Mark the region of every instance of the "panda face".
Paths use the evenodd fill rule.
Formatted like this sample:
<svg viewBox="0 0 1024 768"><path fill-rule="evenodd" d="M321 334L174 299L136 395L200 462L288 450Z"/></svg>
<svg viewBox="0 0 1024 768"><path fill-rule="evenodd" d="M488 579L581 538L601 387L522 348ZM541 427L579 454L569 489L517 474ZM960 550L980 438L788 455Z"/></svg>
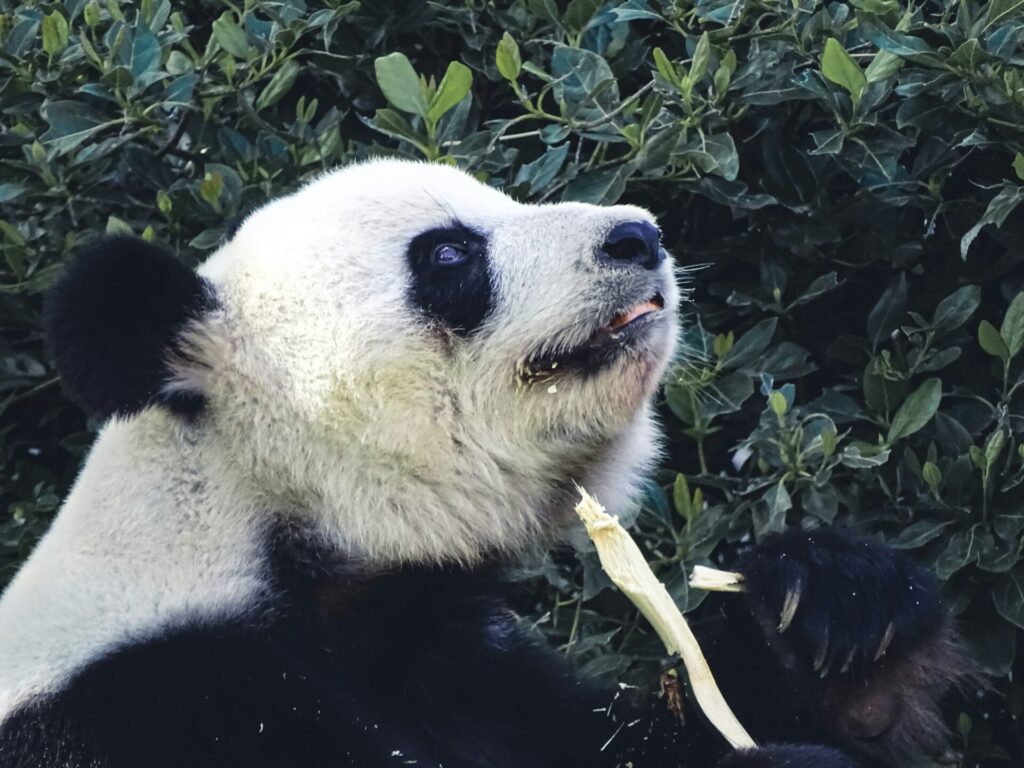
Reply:
<svg viewBox="0 0 1024 768"><path fill-rule="evenodd" d="M572 509L576 483L584 484L612 508L624 506L658 448L648 403L673 351L678 290L651 214L632 206L598 207L584 204L524 205L448 166L376 160L335 172L251 214L232 240L199 269L215 290L219 308L195 323L186 337L189 362L177 361L172 389L201 393L208 403L202 427L253 490L296 515L309 517L343 546L375 561L468 559L548 541Z"/></svg>

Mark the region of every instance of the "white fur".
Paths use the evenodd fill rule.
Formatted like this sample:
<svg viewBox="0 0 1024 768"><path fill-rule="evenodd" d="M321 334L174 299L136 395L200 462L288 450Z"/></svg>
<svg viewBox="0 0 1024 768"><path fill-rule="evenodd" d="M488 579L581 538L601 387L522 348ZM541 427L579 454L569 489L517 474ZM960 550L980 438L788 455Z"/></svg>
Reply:
<svg viewBox="0 0 1024 768"><path fill-rule="evenodd" d="M473 561L491 552L511 553L550 542L571 518L574 481L583 484L613 510L625 506L656 454L658 441L649 401L674 347L676 294L670 261L661 268L666 317L645 349L625 356L595 377L558 376L538 384L524 384L518 373L529 354L577 346L634 295L640 276L599 265L592 256L610 227L651 216L631 206L522 205L451 167L380 160L330 173L251 214L234 238L199 269L216 289L222 307L187 331L188 354L175 361L172 388L201 391L210 405L201 420L190 426L156 408L105 427L55 524L0 601L0 718L28 695L51 689L100 651L193 617L213 619L246 610L265 588L259 549L262 531L274 514L289 514L315 526L329 543L364 561L380 565L420 561ZM485 234L496 283L495 310L476 335L459 340L410 309L406 248L413 236L456 220Z"/></svg>

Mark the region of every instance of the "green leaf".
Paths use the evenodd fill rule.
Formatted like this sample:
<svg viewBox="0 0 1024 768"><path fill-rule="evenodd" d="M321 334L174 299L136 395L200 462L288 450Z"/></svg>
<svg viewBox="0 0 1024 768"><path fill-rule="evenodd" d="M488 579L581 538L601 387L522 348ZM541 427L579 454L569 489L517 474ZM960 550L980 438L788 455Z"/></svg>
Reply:
<svg viewBox="0 0 1024 768"><path fill-rule="evenodd" d="M635 170L635 166L629 163L605 169L585 172L576 177L567 187L563 195L563 199L598 204L611 205L618 201L625 190L626 183L629 177Z"/></svg>
<svg viewBox="0 0 1024 768"><path fill-rule="evenodd" d="M977 309L981 300L981 288L972 284L960 288L940 301L933 315L931 324L936 330L950 331L959 327L969 319Z"/></svg>
<svg viewBox="0 0 1024 768"><path fill-rule="evenodd" d="M971 445L969 449L969 455L972 462L975 466L983 472L987 472L988 468L988 464L986 456L982 449L975 445Z"/></svg>
<svg viewBox="0 0 1024 768"><path fill-rule="evenodd" d="M86 4L83 10L83 19L90 28L94 27L100 22L101 16L101 10L96 0L90 0Z"/></svg>
<svg viewBox="0 0 1024 768"><path fill-rule="evenodd" d="M778 319L774 317L761 321L741 336L730 350L728 355L723 361L723 367L730 369L741 369L755 362L768 346L774 336L778 323Z"/></svg>
<svg viewBox="0 0 1024 768"><path fill-rule="evenodd" d="M991 200L979 221L965 233L961 240L961 257L965 260L971 245L984 226L991 224L1000 227L1009 215L1024 199L1024 186L1007 184Z"/></svg>
<svg viewBox="0 0 1024 768"><path fill-rule="evenodd" d="M67 100L49 102L45 109L46 117L49 123L49 129L41 137L41 141L56 149L59 154L66 153L91 137L104 128L120 121L108 120L102 113L85 103Z"/></svg>
<svg viewBox="0 0 1024 768"><path fill-rule="evenodd" d="M658 73L671 84L678 86L680 79L674 65L660 47L653 48L653 56Z"/></svg>
<svg viewBox="0 0 1024 768"><path fill-rule="evenodd" d="M125 234L129 235L133 234L133 230L129 224L116 216L110 215L107 220L105 231L107 235L114 235Z"/></svg>
<svg viewBox="0 0 1024 768"><path fill-rule="evenodd" d="M219 201L223 188L223 177L218 173L212 173L208 172L205 176L200 186L200 195L206 202L217 210L220 209Z"/></svg>
<svg viewBox="0 0 1024 768"><path fill-rule="evenodd" d="M735 52L730 48L721 59L713 77L713 83L715 94L720 97L727 92L737 65L737 58Z"/></svg>
<svg viewBox="0 0 1024 768"><path fill-rule="evenodd" d="M969 71L974 70L990 58L976 38L971 38L962 43L950 56L947 60L948 65Z"/></svg>
<svg viewBox="0 0 1024 768"><path fill-rule="evenodd" d="M413 68L408 58L402 52L394 52L386 56L377 58L374 65L377 82L386 99L398 110L427 118L427 105L419 77Z"/></svg>
<svg viewBox="0 0 1024 768"><path fill-rule="evenodd" d="M33 44L40 27L40 21L38 13L18 21L8 32L3 44L5 51L15 57L24 56Z"/></svg>
<svg viewBox="0 0 1024 768"><path fill-rule="evenodd" d="M927 486L934 496L940 497L940 490L942 479L942 473L938 466L933 461L926 461L922 469L922 476Z"/></svg>
<svg viewBox="0 0 1024 768"><path fill-rule="evenodd" d="M991 355L1000 358L1005 365L1010 360L1010 351L1005 341L997 329L986 320L982 320L978 329L978 338L982 349Z"/></svg>
<svg viewBox="0 0 1024 768"><path fill-rule="evenodd" d="M838 511L839 501L839 495L834 486L826 485L819 490L813 484L806 487L801 495L802 509L808 514L830 525L834 520Z"/></svg>
<svg viewBox="0 0 1024 768"><path fill-rule="evenodd" d="M704 505L704 498L702 489L698 487L694 490L691 502L692 516L692 520L695 522L699 517Z"/></svg>
<svg viewBox="0 0 1024 768"><path fill-rule="evenodd" d="M232 55L244 61L249 57L250 47L245 32L236 22L233 15L230 11L225 11L212 25L213 34L219 46Z"/></svg>
<svg viewBox="0 0 1024 768"><path fill-rule="evenodd" d="M865 76L868 83L878 82L883 81L897 74L902 67L904 63L903 59L890 51L880 50L874 57L865 71Z"/></svg>
<svg viewBox="0 0 1024 768"><path fill-rule="evenodd" d="M552 90L556 103L561 104L565 116L582 121L600 121L621 104L617 82L608 61L592 51L560 45L551 54L551 74L556 78Z"/></svg>
<svg viewBox="0 0 1024 768"><path fill-rule="evenodd" d="M716 358L721 359L726 356L733 346L735 340L734 333L731 331L726 334L719 334L715 336L713 343L713 351Z"/></svg>
<svg viewBox="0 0 1024 768"><path fill-rule="evenodd" d="M281 66L261 92L255 103L255 110L260 111L278 102L292 88L300 69L298 62L293 59L287 61Z"/></svg>
<svg viewBox="0 0 1024 768"><path fill-rule="evenodd" d="M222 242L224 235L224 228L212 228L203 231L189 241L189 246L198 250L209 250L216 247Z"/></svg>
<svg viewBox="0 0 1024 768"><path fill-rule="evenodd" d="M188 106L192 106L192 95L199 78L197 74L190 72L180 76L168 83L163 98L165 106L177 105Z"/></svg>
<svg viewBox="0 0 1024 768"><path fill-rule="evenodd" d="M1000 329L1000 336L1006 343L1011 358L1017 355L1024 346L1024 291L1014 298L1008 308Z"/></svg>
<svg viewBox="0 0 1024 768"><path fill-rule="evenodd" d="M931 378L922 383L915 391L911 393L898 409L890 427L887 439L887 443L891 445L900 440L915 433L921 429L931 420L938 408L942 395L941 381L937 378Z"/></svg>
<svg viewBox="0 0 1024 768"><path fill-rule="evenodd" d="M1001 453L1006 441L1006 436L1002 429L995 429L986 441L984 451L985 461L985 465L989 467L993 466Z"/></svg>
<svg viewBox="0 0 1024 768"><path fill-rule="evenodd" d="M555 147L548 147L543 155L531 163L527 163L519 168L513 181L514 186L529 184L528 194L533 195L549 187L561 169L568 155L569 149L569 143L565 142Z"/></svg>
<svg viewBox="0 0 1024 768"><path fill-rule="evenodd" d="M470 91L472 83L472 72L459 61L454 61L449 64L446 72L428 108L427 119L431 124L435 124L443 115L462 101Z"/></svg>
<svg viewBox="0 0 1024 768"><path fill-rule="evenodd" d="M753 393L753 383L747 374L740 372L735 372L726 375L716 381L706 401L700 405L704 418L711 419L716 416L736 412Z"/></svg>
<svg viewBox="0 0 1024 768"><path fill-rule="evenodd" d="M970 716L963 712L961 712L958 717L956 730L958 734L965 742L969 737L973 727L973 722L970 717Z"/></svg>
<svg viewBox="0 0 1024 768"><path fill-rule="evenodd" d="M699 510L695 510L691 498L690 490L686 479L684 475L680 473L676 477L673 489L673 498L676 510L686 520L689 525L694 520Z"/></svg>
<svg viewBox="0 0 1024 768"><path fill-rule="evenodd" d="M173 209L173 199L163 190L159 190L157 193L157 206L161 213L167 215L171 213Z"/></svg>
<svg viewBox="0 0 1024 768"><path fill-rule="evenodd" d="M769 404L773 412L779 417L784 416L788 408L788 404L784 395L781 391L775 390L769 396Z"/></svg>
<svg viewBox="0 0 1024 768"><path fill-rule="evenodd" d="M1015 154L1012 166L1018 178L1024 181L1024 155L1019 152Z"/></svg>
<svg viewBox="0 0 1024 768"><path fill-rule="evenodd" d="M1013 624L999 620L990 608L980 621L967 622L962 630L969 644L972 658L977 661L983 673L998 677L1005 676L1010 672L1016 653L1016 642L1019 631ZM991 618L987 617L989 613L993 614Z"/></svg>
<svg viewBox="0 0 1024 768"><path fill-rule="evenodd" d="M991 0L987 5L987 12L985 18L985 23L979 34L983 33L994 25L1002 22L1020 13L1024 12L1024 0Z"/></svg>
<svg viewBox="0 0 1024 768"><path fill-rule="evenodd" d="M700 81L707 72L710 60L711 48L708 34L705 30L701 35L695 48L693 58L691 62L688 77L692 83L696 83Z"/></svg>
<svg viewBox="0 0 1024 768"><path fill-rule="evenodd" d="M950 521L923 520L915 522L903 529L895 539L890 539L886 544L896 549L917 549L940 536L950 524Z"/></svg>
<svg viewBox="0 0 1024 768"><path fill-rule="evenodd" d="M8 202L16 199L24 194L28 188L22 184L6 182L0 184L0 203Z"/></svg>
<svg viewBox="0 0 1024 768"><path fill-rule="evenodd" d="M554 0L527 0L530 13L540 18L557 24L560 19L559 11Z"/></svg>
<svg viewBox="0 0 1024 768"><path fill-rule="evenodd" d="M515 82L518 78L522 68L522 63L518 44L506 29L498 44L496 52L496 64L500 74L508 81Z"/></svg>
<svg viewBox="0 0 1024 768"><path fill-rule="evenodd" d="M830 38L826 42L821 59L821 72L829 80L847 90L852 96L854 103L858 102L867 82L865 74L837 40Z"/></svg>
<svg viewBox="0 0 1024 768"><path fill-rule="evenodd" d="M783 515L792 508L792 499L784 484L781 480L769 490L764 497L769 506L770 513L773 519L780 515Z"/></svg>
<svg viewBox="0 0 1024 768"><path fill-rule="evenodd" d="M821 447L823 458L829 458L834 454L838 443L838 437L836 431L831 428L823 430L820 434Z"/></svg>
<svg viewBox="0 0 1024 768"><path fill-rule="evenodd" d="M427 154L426 138L416 131L402 115L390 109L378 109L371 124L373 128L387 135L409 142L419 149L421 153Z"/></svg>
<svg viewBox="0 0 1024 768"><path fill-rule="evenodd" d="M1024 629L1024 566L1018 566L1000 579L993 590L992 597L997 610L1001 616L1019 628Z"/></svg>
<svg viewBox="0 0 1024 768"><path fill-rule="evenodd" d="M568 28L575 32L581 32L586 29L592 18L602 3L602 0L571 0L567 7L562 17L563 21Z"/></svg>
<svg viewBox="0 0 1024 768"><path fill-rule="evenodd" d="M981 537L979 533L980 525L974 525L969 530L956 532L950 537L945 548L936 559L935 570L940 579L947 580L956 572L977 559L981 548Z"/></svg>
<svg viewBox="0 0 1024 768"><path fill-rule="evenodd" d="M814 279L803 292L801 295L792 301L792 305L795 306L808 303L818 298L828 292L836 288L840 285L837 273L833 271L820 276Z"/></svg>
<svg viewBox="0 0 1024 768"><path fill-rule="evenodd" d="M43 50L50 56L58 54L66 47L69 37L69 31L68 22L59 11L55 11L44 17L41 24Z"/></svg>
<svg viewBox="0 0 1024 768"><path fill-rule="evenodd" d="M11 242L18 246L24 247L26 241L25 241L24 237L16 227L9 222L4 220L0 220L0 230L6 237Z"/></svg>
<svg viewBox="0 0 1024 768"><path fill-rule="evenodd" d="M169 73L173 75L179 75L194 71L195 68L192 59L181 51L174 50L169 54L166 64L166 68Z"/></svg>
<svg viewBox="0 0 1024 768"><path fill-rule="evenodd" d="M127 69L135 80L157 69L160 65L162 53L159 40L148 28L140 26L127 35L122 45L118 50L115 59Z"/></svg>
<svg viewBox="0 0 1024 768"><path fill-rule="evenodd" d="M896 282L887 288L869 314L867 321L867 334L873 350L877 349L878 345L888 338L903 320L906 312L907 291L906 276L902 272Z"/></svg>

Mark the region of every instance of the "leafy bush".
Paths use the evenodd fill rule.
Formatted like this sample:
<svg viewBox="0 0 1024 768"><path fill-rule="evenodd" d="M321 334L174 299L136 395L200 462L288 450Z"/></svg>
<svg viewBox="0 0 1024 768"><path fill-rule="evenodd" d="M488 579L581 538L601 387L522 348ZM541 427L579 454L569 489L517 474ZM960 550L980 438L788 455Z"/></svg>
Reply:
<svg viewBox="0 0 1024 768"><path fill-rule="evenodd" d="M1024 4L1019 0L792 2L741 0L517 0L513 2L247 2L244 6L167 0L0 3L2 89L0 271L2 389L0 567L7 579L44 529L71 481L92 435L76 410L64 402L39 340L39 297L76 243L98 232L131 231L166 243L194 261L222 242L227 221L321 170L373 154L394 153L456 163L523 200L632 201L659 214L667 244L690 271L694 303L688 327L688 355L670 375L664 401L670 448L662 475L651 485L634 525L676 596L700 622L715 618L686 587L685 571L698 562L718 562L741 542L790 525L844 524L874 533L933 567L996 686L990 696L962 701L949 714L972 764L1024 759L1021 629L1024 625L1024 419L1024 222L1017 209L1024 195ZM546 561L531 604L537 627L589 669L649 680L657 645L585 553Z"/></svg>

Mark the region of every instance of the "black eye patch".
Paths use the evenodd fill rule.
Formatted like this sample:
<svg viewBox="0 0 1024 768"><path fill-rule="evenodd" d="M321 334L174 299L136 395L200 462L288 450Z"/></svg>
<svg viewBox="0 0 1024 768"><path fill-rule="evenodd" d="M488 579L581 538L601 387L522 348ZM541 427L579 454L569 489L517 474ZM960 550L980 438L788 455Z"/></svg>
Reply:
<svg viewBox="0 0 1024 768"><path fill-rule="evenodd" d="M479 327L492 309L493 290L486 249L487 241L483 235L460 224L447 227L434 229L422 233L413 238L408 248L408 256L412 277L410 296L412 303L430 317L444 323L459 335L468 335Z"/></svg>

